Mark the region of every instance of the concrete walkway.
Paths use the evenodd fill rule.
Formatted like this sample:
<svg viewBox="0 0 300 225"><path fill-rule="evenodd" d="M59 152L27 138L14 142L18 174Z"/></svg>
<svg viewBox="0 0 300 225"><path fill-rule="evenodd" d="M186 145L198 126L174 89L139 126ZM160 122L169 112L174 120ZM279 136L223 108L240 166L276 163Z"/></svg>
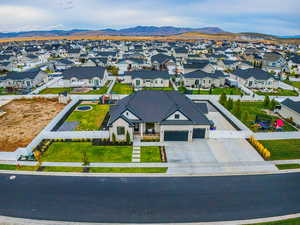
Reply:
<svg viewBox="0 0 300 225"><path fill-rule="evenodd" d="M110 94L113 87L116 81L116 79L117 78L113 77L111 83L110 81L110 85L106 93L106 94Z"/></svg>
<svg viewBox="0 0 300 225"><path fill-rule="evenodd" d="M254 137L258 140L269 140L286 139L300 139L300 131L294 131L296 132L289 131L291 132L264 132L254 133Z"/></svg>

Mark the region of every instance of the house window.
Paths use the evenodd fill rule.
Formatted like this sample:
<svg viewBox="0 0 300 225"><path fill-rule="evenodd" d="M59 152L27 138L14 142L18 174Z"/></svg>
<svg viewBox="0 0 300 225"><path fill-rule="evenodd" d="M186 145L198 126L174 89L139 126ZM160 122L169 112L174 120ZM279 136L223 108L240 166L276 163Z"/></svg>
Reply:
<svg viewBox="0 0 300 225"><path fill-rule="evenodd" d="M161 84L163 84L163 80L161 80Z"/></svg>
<svg viewBox="0 0 300 225"><path fill-rule="evenodd" d="M175 114L175 119L179 119L180 117L180 115L179 114Z"/></svg>
<svg viewBox="0 0 300 225"><path fill-rule="evenodd" d="M136 80L136 86L139 86L140 84L140 80Z"/></svg>
<svg viewBox="0 0 300 225"><path fill-rule="evenodd" d="M125 135L125 127L117 127L117 135Z"/></svg>

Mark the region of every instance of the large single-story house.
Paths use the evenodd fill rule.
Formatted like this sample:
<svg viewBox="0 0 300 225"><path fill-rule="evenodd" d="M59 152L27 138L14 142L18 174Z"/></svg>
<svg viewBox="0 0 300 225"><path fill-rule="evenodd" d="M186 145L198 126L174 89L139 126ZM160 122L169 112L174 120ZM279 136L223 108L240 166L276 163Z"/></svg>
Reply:
<svg viewBox="0 0 300 225"><path fill-rule="evenodd" d="M176 71L176 60L173 56L169 56L164 54L156 54L151 57L151 63L153 67L157 70L163 70L167 69L168 70L170 74L174 74Z"/></svg>
<svg viewBox="0 0 300 225"><path fill-rule="evenodd" d="M62 72L63 80L62 78L63 85L61 86L68 87L99 87L104 86L107 80L108 76L107 70L103 67L72 67Z"/></svg>
<svg viewBox="0 0 300 225"><path fill-rule="evenodd" d="M5 87L18 88L31 88L39 86L43 84L44 83L48 82L48 74L42 71L38 70L30 70L32 71L20 72L8 72L6 78L5 76L2 82L1 81L1 86Z"/></svg>
<svg viewBox="0 0 300 225"><path fill-rule="evenodd" d="M206 103L195 103L184 95L176 91L162 91L145 90L141 91L138 91L120 100L110 108L110 117L108 123L109 131L111 140L114 135L118 141L122 141L126 140L127 131L130 136L132 141L134 136L138 136L142 138L147 135L160 137L160 141L191 141L195 138L207 138L210 126L210 122L206 116L208 112Z"/></svg>
<svg viewBox="0 0 300 225"><path fill-rule="evenodd" d="M184 85L185 87L194 88L204 88L219 87L223 87L225 84L225 77L224 73L220 71L216 71L213 73L208 73L202 70L198 70L182 75L184 76L183 81L184 79Z"/></svg>
<svg viewBox="0 0 300 225"><path fill-rule="evenodd" d="M281 102L281 109L279 110L279 114L284 117L287 118L292 118L295 123L300 126L300 101L294 101L288 98Z"/></svg>
<svg viewBox="0 0 300 225"><path fill-rule="evenodd" d="M169 71L165 71L145 70L140 70L138 71L129 71L124 73L124 77L129 77L129 81L135 88L152 87L169 87L170 83L170 76L168 72Z"/></svg>
<svg viewBox="0 0 300 225"><path fill-rule="evenodd" d="M277 80L271 75L267 72L261 69L257 68L251 68L243 70L239 69L234 72L230 74L230 79L236 80L239 83L249 88L261 89L270 88L275 89L273 88L278 88L279 85L279 81Z"/></svg>

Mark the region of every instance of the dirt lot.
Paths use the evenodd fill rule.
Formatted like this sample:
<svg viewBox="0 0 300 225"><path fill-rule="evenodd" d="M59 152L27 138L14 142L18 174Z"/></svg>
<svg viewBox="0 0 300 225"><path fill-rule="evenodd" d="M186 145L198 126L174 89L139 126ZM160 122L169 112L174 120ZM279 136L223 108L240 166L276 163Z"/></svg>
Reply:
<svg viewBox="0 0 300 225"><path fill-rule="evenodd" d="M64 104L59 104L57 99L34 98L36 99L26 99L14 100L7 104L1 107L0 106L0 110L7 112L2 116L0 118L0 151L15 151L19 147L24 147L28 145L39 133L65 106Z"/></svg>

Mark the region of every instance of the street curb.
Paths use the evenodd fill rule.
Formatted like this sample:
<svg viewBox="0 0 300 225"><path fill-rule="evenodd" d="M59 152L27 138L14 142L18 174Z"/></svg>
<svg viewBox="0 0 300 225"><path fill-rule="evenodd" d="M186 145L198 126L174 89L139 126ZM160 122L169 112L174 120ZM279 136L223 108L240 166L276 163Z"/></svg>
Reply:
<svg viewBox="0 0 300 225"><path fill-rule="evenodd" d="M300 169L291 169L293 170L289 170L270 172L256 172L250 173L252 172L242 173L217 173L189 174L181 174L153 173L149 174L145 173L90 173L68 172L46 172L30 171L26 171L4 170L0 170L0 174L24 175L49 176L66 176L89 177L201 177L224 176L236 176L259 175L270 175L294 173L300 173Z"/></svg>
<svg viewBox="0 0 300 225"><path fill-rule="evenodd" d="M57 221L43 220L27 219L17 218L5 216L0 216L0 225L42 225L40 224L47 225L102 225L106 224L115 225L129 225L129 223L98 223L80 222L75 222ZM298 218L300 217L300 213L295 213L297 214L292 214L288 215L272 217L253 219L241 220L225 221L207 222L203 222L181 223L147 223L147 225L155 225L160 224L171 225L175 224L188 225L239 225L245 224L243 225L249 225L255 223L271 222L276 221L290 219L294 218ZM130 223L132 225L137 225L140 223Z"/></svg>

